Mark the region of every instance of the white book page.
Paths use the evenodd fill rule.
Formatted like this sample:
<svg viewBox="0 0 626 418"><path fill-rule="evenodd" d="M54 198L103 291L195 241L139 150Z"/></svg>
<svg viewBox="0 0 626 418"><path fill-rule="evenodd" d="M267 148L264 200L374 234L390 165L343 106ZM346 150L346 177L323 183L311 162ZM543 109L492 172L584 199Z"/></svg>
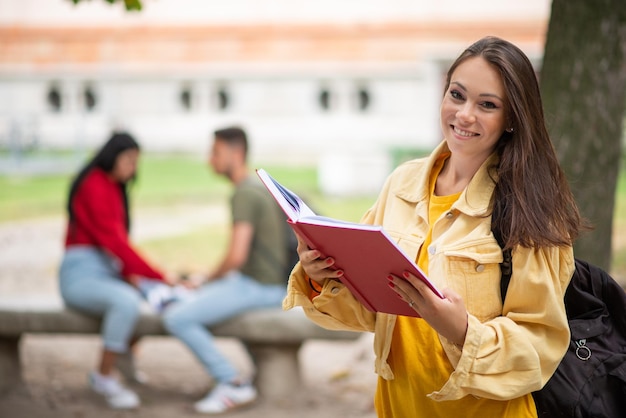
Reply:
<svg viewBox="0 0 626 418"><path fill-rule="evenodd" d="M264 169L256 169L257 173L262 182L263 182L290 220L295 221L304 217L314 217L317 215L305 203L300 197L293 192L283 186L269 175Z"/></svg>
<svg viewBox="0 0 626 418"><path fill-rule="evenodd" d="M305 223L323 226L351 229L362 230L368 230L377 231L382 230L382 227L378 225L373 225L357 223L348 221L344 221L322 216L314 215L316 216L305 217L301 217L300 222Z"/></svg>

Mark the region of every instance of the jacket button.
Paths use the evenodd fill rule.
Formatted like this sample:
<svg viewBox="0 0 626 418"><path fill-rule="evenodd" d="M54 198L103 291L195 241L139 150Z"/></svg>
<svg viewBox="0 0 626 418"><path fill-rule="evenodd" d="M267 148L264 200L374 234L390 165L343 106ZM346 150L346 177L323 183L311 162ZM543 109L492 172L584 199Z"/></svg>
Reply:
<svg viewBox="0 0 626 418"><path fill-rule="evenodd" d="M436 252L436 247L435 245L431 245L430 247L429 245L428 251L430 255L434 255Z"/></svg>
<svg viewBox="0 0 626 418"><path fill-rule="evenodd" d="M331 293L333 294L337 294L339 292L339 288L338 287L334 287L331 289Z"/></svg>
<svg viewBox="0 0 626 418"><path fill-rule="evenodd" d="M447 219L450 219L454 217L454 213L452 212L447 212L445 216L446 216Z"/></svg>
<svg viewBox="0 0 626 418"><path fill-rule="evenodd" d="M485 267L483 264L478 264L476 267L476 272L481 273L484 271Z"/></svg>

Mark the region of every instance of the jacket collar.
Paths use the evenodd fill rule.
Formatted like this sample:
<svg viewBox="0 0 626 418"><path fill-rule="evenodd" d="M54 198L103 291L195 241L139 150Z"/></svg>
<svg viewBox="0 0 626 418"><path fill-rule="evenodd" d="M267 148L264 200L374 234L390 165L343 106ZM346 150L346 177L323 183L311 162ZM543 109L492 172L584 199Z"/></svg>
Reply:
<svg viewBox="0 0 626 418"><path fill-rule="evenodd" d="M450 151L444 139L426 159L413 160L400 167L401 181L395 183L391 191L399 198L409 202L415 203L429 199L429 175L439 155ZM453 208L472 216L484 216L489 212L491 199L496 183L490 176L489 168L499 161L498 154L494 153L489 156L476 173L453 207ZM496 172L490 175L495 176Z"/></svg>

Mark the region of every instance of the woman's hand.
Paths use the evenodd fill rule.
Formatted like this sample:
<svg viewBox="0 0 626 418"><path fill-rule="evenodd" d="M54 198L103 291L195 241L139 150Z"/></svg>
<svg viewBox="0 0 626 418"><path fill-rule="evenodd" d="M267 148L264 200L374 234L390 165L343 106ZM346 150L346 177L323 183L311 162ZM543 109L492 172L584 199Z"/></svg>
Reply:
<svg viewBox="0 0 626 418"><path fill-rule="evenodd" d="M184 279L179 283L188 289L196 289L200 287L208 281L208 275L204 273L193 272L195 273L190 273L183 275Z"/></svg>
<svg viewBox="0 0 626 418"><path fill-rule="evenodd" d="M335 260L331 257L326 257L317 250L311 250L300 236L296 234L298 242L297 250L302 268L308 277L322 286L324 282L327 278L335 279L340 278L344 272L335 268Z"/></svg>
<svg viewBox="0 0 626 418"><path fill-rule="evenodd" d="M132 274L127 277L127 282L134 287L138 289L139 287L139 283L141 279L141 276L134 274Z"/></svg>
<svg viewBox="0 0 626 418"><path fill-rule="evenodd" d="M451 289L443 289L444 299L439 298L425 283L409 272L405 272L403 278L391 274L388 279L390 287L442 336L457 345L462 346L465 340L468 325L467 310L461 297Z"/></svg>
<svg viewBox="0 0 626 418"><path fill-rule="evenodd" d="M174 286L178 284L182 281L182 277L180 274L173 272L169 271L164 274L164 283L170 286Z"/></svg>

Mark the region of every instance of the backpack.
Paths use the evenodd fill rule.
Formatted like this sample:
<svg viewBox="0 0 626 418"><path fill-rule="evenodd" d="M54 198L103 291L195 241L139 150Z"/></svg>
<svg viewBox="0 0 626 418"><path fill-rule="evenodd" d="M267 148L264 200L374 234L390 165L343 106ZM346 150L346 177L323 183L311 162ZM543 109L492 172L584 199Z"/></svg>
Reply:
<svg viewBox="0 0 626 418"><path fill-rule="evenodd" d="M606 272L599 267L576 258L574 272L564 297L564 301L571 335L570 345L564 357L553 375L542 389L532 393L539 418L626 417L626 294L620 285ZM512 272L512 259L510 250L505 250L502 266L501 295L504 302ZM503 248L501 237L493 231L499 243Z"/></svg>

